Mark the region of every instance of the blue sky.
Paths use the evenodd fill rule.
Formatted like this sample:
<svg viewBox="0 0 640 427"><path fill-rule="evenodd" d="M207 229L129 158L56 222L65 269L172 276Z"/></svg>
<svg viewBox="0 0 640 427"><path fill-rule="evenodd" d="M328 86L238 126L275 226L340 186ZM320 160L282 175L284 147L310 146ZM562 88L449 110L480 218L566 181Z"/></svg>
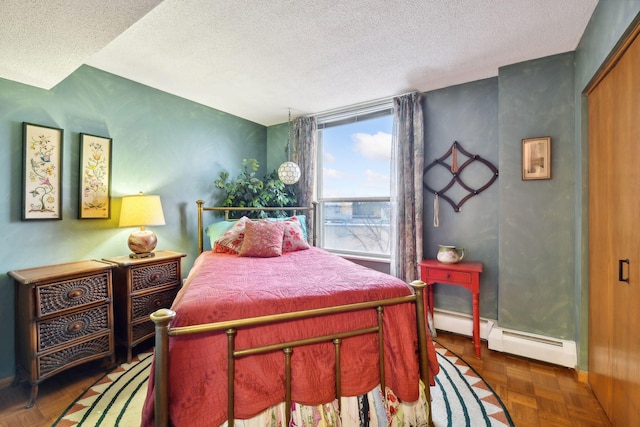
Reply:
<svg viewBox="0 0 640 427"><path fill-rule="evenodd" d="M388 197L390 193L390 168L391 142L393 127L393 115L381 117L329 128L322 130L323 160L323 192L322 197L328 198L345 197Z"/></svg>

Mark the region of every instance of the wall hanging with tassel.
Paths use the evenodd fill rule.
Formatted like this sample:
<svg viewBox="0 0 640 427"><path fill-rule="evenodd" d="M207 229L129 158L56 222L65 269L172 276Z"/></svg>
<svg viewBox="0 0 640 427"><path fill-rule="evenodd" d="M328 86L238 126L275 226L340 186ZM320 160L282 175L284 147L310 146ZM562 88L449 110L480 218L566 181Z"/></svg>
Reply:
<svg viewBox="0 0 640 427"><path fill-rule="evenodd" d="M434 202L434 227L439 227L439 199L441 198L447 201L453 208L455 212L459 212L463 204L472 197L479 194L491 186L498 176L498 169L490 162L477 155L472 154L463 149L459 142L455 141L445 154L424 168L423 175L423 180L424 188L435 195ZM475 162L479 162L489 169L491 174L490 178L485 184L478 188L474 188L463 181L461 175L464 169ZM439 165L446 170L452 177L443 187L437 190L432 188L427 182L427 175L431 169ZM469 193L456 204L451 197L447 196L446 192L451 189L456 183ZM458 163L458 152L467 157L467 160L460 165ZM450 164L445 161L451 156Z"/></svg>

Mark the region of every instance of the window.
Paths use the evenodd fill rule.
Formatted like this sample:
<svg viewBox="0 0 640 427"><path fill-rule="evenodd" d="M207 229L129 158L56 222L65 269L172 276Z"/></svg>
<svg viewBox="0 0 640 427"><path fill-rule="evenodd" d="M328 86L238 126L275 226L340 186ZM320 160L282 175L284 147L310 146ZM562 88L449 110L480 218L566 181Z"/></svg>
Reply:
<svg viewBox="0 0 640 427"><path fill-rule="evenodd" d="M393 122L392 106L390 102L355 111L318 117L318 172L319 232L320 246L330 251L345 254L386 259L390 258L390 181Z"/></svg>

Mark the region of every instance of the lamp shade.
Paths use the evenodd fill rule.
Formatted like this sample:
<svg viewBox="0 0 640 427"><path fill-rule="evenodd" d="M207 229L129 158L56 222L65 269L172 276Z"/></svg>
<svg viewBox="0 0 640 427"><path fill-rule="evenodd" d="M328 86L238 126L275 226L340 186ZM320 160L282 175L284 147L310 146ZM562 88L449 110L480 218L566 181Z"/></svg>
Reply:
<svg viewBox="0 0 640 427"><path fill-rule="evenodd" d="M122 198L122 202L119 227L140 227L140 230L135 231L129 236L128 245L132 253L129 257L136 258L142 258L154 256L153 252L157 243L157 236L151 231L145 230L145 226L165 225L165 222L160 197L155 195L143 195L142 193L136 196L126 196Z"/></svg>
<svg viewBox="0 0 640 427"><path fill-rule="evenodd" d="M141 194L133 196L126 196L122 198L122 203L119 223L119 227L148 226L165 225L165 221L162 208L160 197L156 195L145 195Z"/></svg>
<svg viewBox="0 0 640 427"><path fill-rule="evenodd" d="M291 161L287 161L281 165L278 169L278 174L279 178L284 184L291 185L297 183L301 176L301 172L299 166L295 163Z"/></svg>

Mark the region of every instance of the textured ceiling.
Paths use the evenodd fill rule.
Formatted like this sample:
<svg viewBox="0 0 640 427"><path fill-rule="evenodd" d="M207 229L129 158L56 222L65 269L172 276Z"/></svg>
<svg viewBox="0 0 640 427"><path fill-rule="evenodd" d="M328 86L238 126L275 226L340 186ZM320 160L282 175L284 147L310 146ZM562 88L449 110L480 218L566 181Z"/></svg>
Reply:
<svg viewBox="0 0 640 427"><path fill-rule="evenodd" d="M316 113L397 95L412 90L426 91L495 76L499 67L575 49L598 0L244 0L117 0L49 1L2 0L0 7L0 77L50 89L81 65L86 64L141 83L264 125L286 122L289 107L294 116Z"/></svg>

